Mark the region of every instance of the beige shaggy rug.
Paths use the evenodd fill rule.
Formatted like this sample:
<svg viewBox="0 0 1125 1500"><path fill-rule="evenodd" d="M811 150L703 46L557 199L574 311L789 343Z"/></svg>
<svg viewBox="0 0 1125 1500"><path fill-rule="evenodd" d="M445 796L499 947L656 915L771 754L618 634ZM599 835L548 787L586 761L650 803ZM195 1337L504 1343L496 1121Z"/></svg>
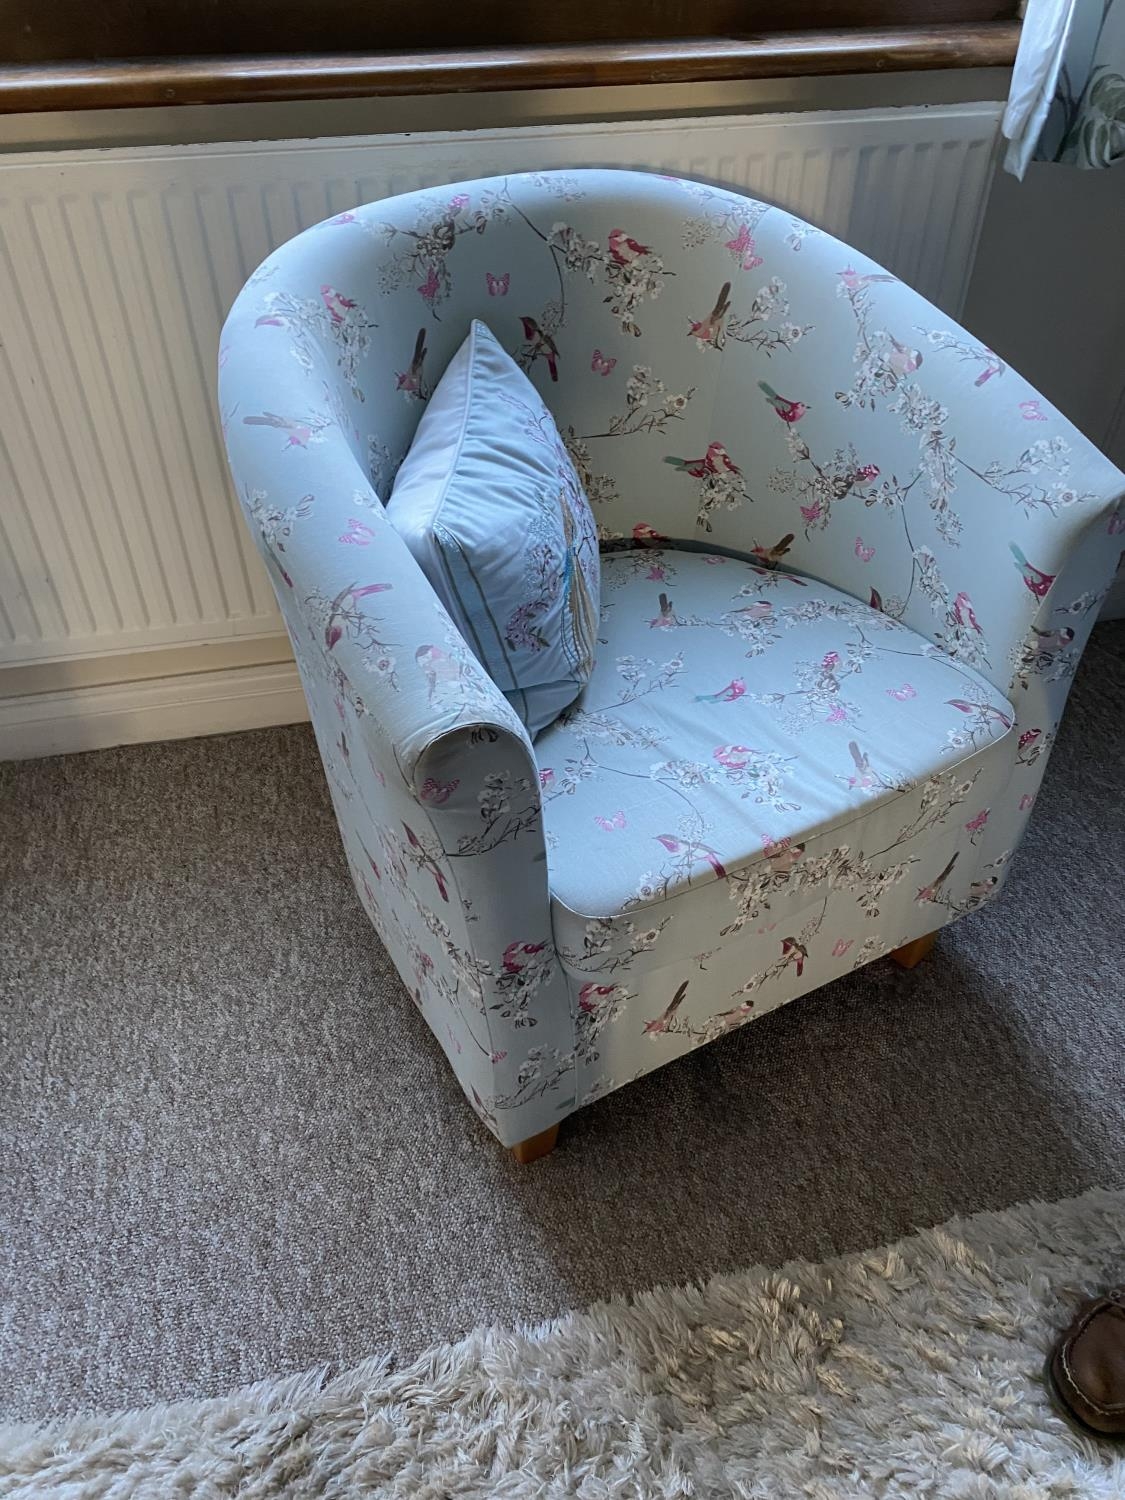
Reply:
<svg viewBox="0 0 1125 1500"><path fill-rule="evenodd" d="M882 1248L829 1261L717 1277L701 1287L656 1290L527 1330L483 1329L393 1372L376 1360L329 1379L324 1372L258 1384L224 1398L0 1431L0 1496L12 1500L58 1495L70 1500L125 1500L377 1496L432 1500L738 1497L742 1500L835 1500L839 1497L955 1497L960 1500L1120 1500L1125 1494L1125 1452L1076 1435L1051 1411L1040 1376L1053 1333L1083 1296L1125 1275L1125 1193L1096 1190L1057 1205L1032 1204L955 1221Z"/></svg>

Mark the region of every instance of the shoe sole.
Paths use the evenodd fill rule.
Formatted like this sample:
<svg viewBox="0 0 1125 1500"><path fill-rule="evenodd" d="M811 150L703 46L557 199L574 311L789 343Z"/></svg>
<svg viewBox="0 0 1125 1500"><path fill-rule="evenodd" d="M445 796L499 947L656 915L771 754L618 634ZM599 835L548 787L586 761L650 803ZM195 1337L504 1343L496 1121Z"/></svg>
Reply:
<svg viewBox="0 0 1125 1500"><path fill-rule="evenodd" d="M1125 1443L1125 1433L1113 1434L1103 1432L1086 1424L1072 1409L1064 1398L1052 1371L1054 1348L1047 1355L1044 1366L1043 1377L1052 1405L1056 1412L1078 1436L1108 1443Z"/></svg>

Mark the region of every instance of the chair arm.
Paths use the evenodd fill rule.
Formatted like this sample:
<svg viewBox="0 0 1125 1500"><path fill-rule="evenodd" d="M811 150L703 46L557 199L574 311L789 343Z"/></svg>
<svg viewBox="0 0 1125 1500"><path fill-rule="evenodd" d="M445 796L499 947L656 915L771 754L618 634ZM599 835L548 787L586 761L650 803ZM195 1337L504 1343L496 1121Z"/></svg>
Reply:
<svg viewBox="0 0 1125 1500"><path fill-rule="evenodd" d="M553 944L537 767L525 728L471 652L385 513L350 447L336 435L306 451L286 453L271 427L234 421L228 425L228 451L248 522L266 559L295 651L355 884L366 910L404 977L415 976L414 998L447 1053L473 1106L505 1145L537 1133L573 1106L573 1035L568 990Z"/></svg>

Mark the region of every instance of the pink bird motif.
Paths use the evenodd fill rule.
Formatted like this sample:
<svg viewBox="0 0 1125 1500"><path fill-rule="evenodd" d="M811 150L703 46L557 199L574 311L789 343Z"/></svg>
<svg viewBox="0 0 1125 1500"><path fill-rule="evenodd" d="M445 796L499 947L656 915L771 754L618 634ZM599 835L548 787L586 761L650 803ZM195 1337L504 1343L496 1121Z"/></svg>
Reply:
<svg viewBox="0 0 1125 1500"><path fill-rule="evenodd" d="M746 682L741 678L735 678L716 693L696 695L694 701L699 702L728 703L736 701L746 693Z"/></svg>
<svg viewBox="0 0 1125 1500"><path fill-rule="evenodd" d="M868 754L860 749L855 740L849 742L848 749L856 769L854 774L848 777L847 782L848 786L868 789L875 785L877 779L871 767Z"/></svg>
<svg viewBox="0 0 1125 1500"><path fill-rule="evenodd" d="M428 268L426 279L417 288L419 295L432 307L440 291L440 279L438 269L434 264Z"/></svg>
<svg viewBox="0 0 1125 1500"><path fill-rule="evenodd" d="M940 901L944 886L950 876L959 856L959 851L954 853L948 863L932 884L920 888L915 899L917 903L930 903Z"/></svg>
<svg viewBox="0 0 1125 1500"><path fill-rule="evenodd" d="M346 225L358 222L358 215L353 211L345 211L328 220L329 226L339 226Z"/></svg>
<svg viewBox="0 0 1125 1500"><path fill-rule="evenodd" d="M426 852L421 842L409 826L404 821L403 826L409 843L415 851L421 868L425 869L434 879L440 897L445 903L449 901L448 890L444 875L440 868L430 855Z"/></svg>
<svg viewBox="0 0 1125 1500"><path fill-rule="evenodd" d="M554 784L555 778L554 768L546 767L539 770L539 781L541 789L545 790L550 788Z"/></svg>
<svg viewBox="0 0 1125 1500"><path fill-rule="evenodd" d="M1030 564L1016 543L1010 541L1009 546L1015 560L1015 565L1020 572L1027 588L1039 599L1045 598L1057 575L1048 574Z"/></svg>
<svg viewBox="0 0 1125 1500"><path fill-rule="evenodd" d="M996 357L994 352L985 346L984 352L989 358L984 368L974 381L974 387L980 388L995 376L1003 374L1006 367L1004 363Z"/></svg>
<svg viewBox="0 0 1125 1500"><path fill-rule="evenodd" d="M454 687L460 685L462 673L459 663L439 646L431 644L425 644L418 647L415 653L416 662L426 676L428 685L428 701L432 703L440 687Z"/></svg>
<svg viewBox="0 0 1125 1500"><path fill-rule="evenodd" d="M702 857L715 873L718 878L726 878L726 870L713 849L697 841L685 840L670 834L655 835L656 839L671 854L689 858Z"/></svg>
<svg viewBox="0 0 1125 1500"><path fill-rule="evenodd" d="M848 717L847 712L843 705L835 702L826 717L825 722L835 724L848 722Z"/></svg>
<svg viewBox="0 0 1125 1500"><path fill-rule="evenodd" d="M607 833L617 830L622 830L627 826L625 814L620 809L608 819L600 815L595 815L594 823Z"/></svg>
<svg viewBox="0 0 1125 1500"><path fill-rule="evenodd" d="M649 621L650 628L673 628L678 624L673 606L666 593L659 594L659 605L660 611L659 615Z"/></svg>
<svg viewBox="0 0 1125 1500"><path fill-rule="evenodd" d="M676 1013L683 1002L686 996L690 981L684 981L677 989L672 999L661 1015L645 1022L643 1031L644 1035L657 1035L667 1032L673 1024Z"/></svg>
<svg viewBox="0 0 1125 1500"><path fill-rule="evenodd" d="M1035 801L1035 794L1030 794L1024 793L1019 800L1018 809L1021 811L1027 811L1032 807Z"/></svg>
<svg viewBox="0 0 1125 1500"><path fill-rule="evenodd" d="M382 875L378 865L361 840L361 846L368 861L369 865L377 880L382 881Z"/></svg>
<svg viewBox="0 0 1125 1500"><path fill-rule="evenodd" d="M888 363L895 374L903 376L913 373L919 368L923 361L923 357L920 351L911 348L901 343L888 333L893 352L888 357Z"/></svg>
<svg viewBox="0 0 1125 1500"><path fill-rule="evenodd" d="M448 782L441 782L432 777L427 779L423 782L420 792L420 801L437 806L444 805L460 784L459 779L454 779Z"/></svg>
<svg viewBox="0 0 1125 1500"><path fill-rule="evenodd" d="M652 565L645 576L646 581L653 581L662 582L666 581L666 572L665 567L661 564L657 563Z"/></svg>
<svg viewBox="0 0 1125 1500"><path fill-rule="evenodd" d="M326 648L331 651L345 633L343 627L339 622L340 614L350 608L360 599L376 593L390 590L393 586L388 583L346 586L331 602L325 629ZM353 604L348 604L349 599Z"/></svg>
<svg viewBox="0 0 1125 1500"><path fill-rule="evenodd" d="M337 539L342 543L348 543L360 546L367 546L375 539L375 533L371 527L357 518L348 519L348 530Z"/></svg>
<svg viewBox="0 0 1125 1500"><path fill-rule="evenodd" d="M776 873L796 864L804 854L805 848L804 843L794 844L788 835L774 841L769 835L762 835L762 847L763 855Z"/></svg>
<svg viewBox="0 0 1125 1500"><path fill-rule="evenodd" d="M506 973L519 974L527 967L528 961L543 951L546 943L528 944L515 941L507 946L502 956L502 964Z"/></svg>
<svg viewBox="0 0 1125 1500"><path fill-rule="evenodd" d="M1049 418L1042 412L1039 399L1030 399L1019 402L1019 408L1022 418L1027 421L1045 422Z"/></svg>
<svg viewBox="0 0 1125 1500"><path fill-rule="evenodd" d="M986 808L981 810L971 819L965 823L965 829L972 835L980 833L984 828L988 820L990 810Z"/></svg>
<svg viewBox="0 0 1125 1500"><path fill-rule="evenodd" d="M960 591L955 597L952 607L952 611L957 624L963 628L968 627L978 634L983 634L977 620L970 598L966 592Z"/></svg>
<svg viewBox="0 0 1125 1500"><path fill-rule="evenodd" d="M617 986L613 985L600 985L593 981L589 981L580 988L578 1000L579 1009L587 1014L594 1014L599 1007L599 1002L606 999L615 993Z"/></svg>
<svg viewBox="0 0 1125 1500"><path fill-rule="evenodd" d="M1010 729L1013 721L1000 710L990 705L973 703L963 699L950 699L945 702L967 715L981 714L1002 724L1005 730Z"/></svg>
<svg viewBox="0 0 1125 1500"><path fill-rule="evenodd" d="M665 535L660 533L647 523L641 522L634 525L632 533L633 539L641 545L659 546L665 544L670 539Z"/></svg>
<svg viewBox="0 0 1125 1500"><path fill-rule="evenodd" d="M840 938L835 943L831 951L832 957L839 958L845 956L854 944L854 939L848 939Z"/></svg>
<svg viewBox="0 0 1125 1500"><path fill-rule="evenodd" d="M879 477L881 471L877 465L869 463L861 466L856 470L854 477L854 482L862 484L872 482Z"/></svg>
<svg viewBox="0 0 1125 1500"><path fill-rule="evenodd" d="M558 349L552 336L538 324L537 320L530 316L521 316L521 322L525 339L528 347L527 352L531 362L541 357L545 358L552 382L558 382Z"/></svg>
<svg viewBox="0 0 1125 1500"><path fill-rule="evenodd" d="M909 684L904 683L901 688L890 688L886 689L886 693L896 701L903 702L911 700L917 697L916 690Z"/></svg>
<svg viewBox="0 0 1125 1500"><path fill-rule="evenodd" d="M406 395L421 398L423 393L423 368L426 352L426 330L423 326L418 332L415 343L411 362L407 371L396 373L396 389Z"/></svg>
<svg viewBox="0 0 1125 1500"><path fill-rule="evenodd" d="M638 258L651 253L651 247L642 244L627 235L623 229L615 228L610 231L608 238L608 249L613 260L619 265L624 267L629 265Z"/></svg>
<svg viewBox="0 0 1125 1500"><path fill-rule="evenodd" d="M779 395L767 382L759 381L758 385L781 420L789 424L794 424L803 418L810 409L807 404L801 401L790 400Z"/></svg>
<svg viewBox="0 0 1125 1500"><path fill-rule="evenodd" d="M591 371L603 377L609 376L617 362L617 358L604 355L600 349L595 348L591 360Z"/></svg>
<svg viewBox="0 0 1125 1500"><path fill-rule="evenodd" d="M1032 728L1023 732L1020 736L1018 742L1018 748L1021 751L1032 746L1041 738L1042 730L1038 728Z"/></svg>
<svg viewBox="0 0 1125 1500"><path fill-rule="evenodd" d="M751 554L767 569L773 570L789 551L794 540L794 533L787 533L772 546L768 546L755 542L751 549Z"/></svg>
<svg viewBox="0 0 1125 1500"><path fill-rule="evenodd" d="M830 650L823 655L821 665L823 670L828 673L833 672L838 665L840 660L839 653L834 650Z"/></svg>
<svg viewBox="0 0 1125 1500"><path fill-rule="evenodd" d="M858 559L865 563L869 563L875 555L876 550L874 546L866 546L863 542L862 537L857 536L855 542L855 554Z"/></svg>
<svg viewBox="0 0 1125 1500"><path fill-rule="evenodd" d="M755 601L749 605L730 612L728 618L744 618L755 624L759 624L773 618L773 601L761 599Z"/></svg>
<svg viewBox="0 0 1125 1500"><path fill-rule="evenodd" d="M296 418L287 418L271 412L266 412L260 415L250 415L243 418L244 425L265 426L288 432L286 447L296 447L306 448L328 423L326 419L316 420L304 420Z"/></svg>
<svg viewBox="0 0 1125 1500"><path fill-rule="evenodd" d="M714 441L709 444L705 453L700 459L686 459L668 455L663 458L664 462L695 478L702 479L710 475L718 475L721 469L736 475L741 474L741 469L734 463L722 442Z"/></svg>
<svg viewBox="0 0 1125 1500"><path fill-rule="evenodd" d="M888 274L860 273L850 266L837 273L842 283L848 291L857 292L862 290L875 283L892 283L897 279Z"/></svg>
<svg viewBox="0 0 1125 1500"><path fill-rule="evenodd" d="M328 284L323 284L320 293L323 304L332 322L336 325L340 325L345 321L346 315L357 307L356 301L348 298Z"/></svg>
<svg viewBox="0 0 1125 1500"><path fill-rule="evenodd" d="M787 963L792 963L795 967L798 978L803 974L804 962L808 955L807 947L801 943L795 938L790 936L782 939L782 956Z"/></svg>
<svg viewBox="0 0 1125 1500"><path fill-rule="evenodd" d="M488 292L491 297L504 296L508 294L510 283L510 272L506 272L501 275L497 276L490 272L486 272L486 283Z"/></svg>
<svg viewBox="0 0 1125 1500"><path fill-rule="evenodd" d="M705 318L697 321L689 318L689 336L694 338L699 346L720 349L724 341L725 322L730 310L730 281L722 283L715 303L712 309Z"/></svg>
<svg viewBox="0 0 1125 1500"><path fill-rule="evenodd" d="M713 752L713 758L726 769L737 772L744 770L751 761L756 752L752 748L739 744L717 746Z"/></svg>
<svg viewBox="0 0 1125 1500"><path fill-rule="evenodd" d="M822 510L821 501L817 500L810 506L801 505L800 509L803 519L807 525L811 525L821 518Z"/></svg>
<svg viewBox="0 0 1125 1500"><path fill-rule="evenodd" d="M724 246L738 263L742 270L752 270L763 264L762 256L757 255L754 240L748 225L744 223L739 226L738 234L732 239L724 242Z"/></svg>

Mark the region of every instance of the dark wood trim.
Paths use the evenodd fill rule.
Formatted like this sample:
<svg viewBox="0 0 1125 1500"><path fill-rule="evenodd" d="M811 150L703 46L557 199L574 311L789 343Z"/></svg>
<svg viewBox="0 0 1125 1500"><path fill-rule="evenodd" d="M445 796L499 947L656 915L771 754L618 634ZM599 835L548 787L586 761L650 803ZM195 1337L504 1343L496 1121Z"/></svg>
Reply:
<svg viewBox="0 0 1125 1500"><path fill-rule="evenodd" d="M414 54L436 48L455 53L466 49L675 41L687 37L734 37L781 29L789 31L968 25L1017 19L1019 0L537 0L462 0L461 4L427 5L417 0L0 0L0 65L217 56L257 58L277 47L296 57L330 49L339 54Z"/></svg>
<svg viewBox="0 0 1125 1500"><path fill-rule="evenodd" d="M698 82L849 73L1011 66L1018 45L1019 25L1015 21L972 25L766 33L744 38L687 39L682 41L531 46L415 53L196 58L26 65L0 67L0 113L456 93L611 85Z"/></svg>

